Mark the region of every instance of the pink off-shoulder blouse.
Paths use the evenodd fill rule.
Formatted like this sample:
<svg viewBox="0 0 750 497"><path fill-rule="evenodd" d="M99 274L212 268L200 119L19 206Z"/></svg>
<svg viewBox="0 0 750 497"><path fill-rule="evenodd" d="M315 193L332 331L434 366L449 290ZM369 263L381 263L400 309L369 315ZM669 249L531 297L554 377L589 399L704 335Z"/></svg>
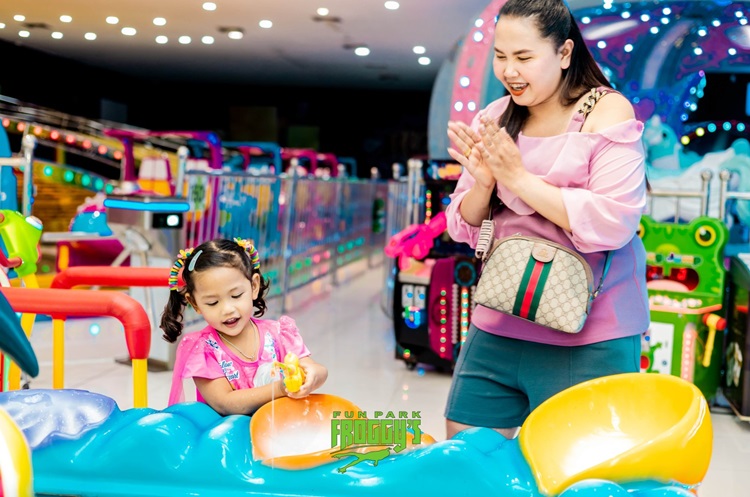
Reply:
<svg viewBox="0 0 750 497"><path fill-rule="evenodd" d="M496 192L505 205L494 217L496 238L519 234L541 237L577 250L591 266L598 284L607 250L613 251L611 266L604 283L602 293L594 300L591 312L582 330L577 334L569 335L478 305L474 310L472 321L479 329L502 336L548 344L572 346L588 344L642 333L649 327L649 314L645 275L645 251L640 238L636 235L640 220L646 206L645 158L641 139L643 124L633 118L595 133L580 133L584 115L576 112L565 134L547 137L533 137L520 133L516 142L527 170L551 184L560 188L572 231L565 231L538 214L521 199L500 185ZM480 228L468 224L460 214L460 203L474 183L473 177L465 170L460 177L446 212L448 232L453 239L476 247ZM507 96L488 105L482 112L497 120L509 103ZM472 124L475 128L480 124L476 118Z"/></svg>

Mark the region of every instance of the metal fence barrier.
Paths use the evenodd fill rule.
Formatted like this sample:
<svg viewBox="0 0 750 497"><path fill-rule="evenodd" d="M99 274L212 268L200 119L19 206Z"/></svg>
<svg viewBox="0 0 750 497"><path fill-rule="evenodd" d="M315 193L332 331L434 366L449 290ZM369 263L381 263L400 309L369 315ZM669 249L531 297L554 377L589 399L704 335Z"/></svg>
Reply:
<svg viewBox="0 0 750 497"><path fill-rule="evenodd" d="M185 227L185 246L195 246L214 238L250 238L258 246L264 273L273 283L268 298L285 295L319 278L331 275L335 285L338 268L356 261L366 260L370 268L382 262L387 230L382 226L388 210L389 183L379 180L333 179L326 180L298 177L261 176L245 173L189 171L185 174L186 186L184 190L190 205Z"/></svg>

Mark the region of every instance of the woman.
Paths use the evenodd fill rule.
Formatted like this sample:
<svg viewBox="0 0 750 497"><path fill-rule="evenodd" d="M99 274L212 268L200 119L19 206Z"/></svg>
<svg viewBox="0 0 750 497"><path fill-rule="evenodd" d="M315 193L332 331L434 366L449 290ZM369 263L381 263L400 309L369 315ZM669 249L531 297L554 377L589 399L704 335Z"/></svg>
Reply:
<svg viewBox="0 0 750 497"><path fill-rule="evenodd" d="M471 426L491 427L511 439L531 411L549 397L577 383L600 376L639 371L640 335L648 329L649 315L645 276L645 251L637 232L646 201L644 152L641 143L642 124L635 119L632 105L609 85L586 46L572 14L561 0L509 0L500 10L495 32L493 70L510 95L496 100L478 113L470 127L461 122L449 122L447 133L455 146L447 151L464 169L446 212L451 238L476 246L481 223L492 211L497 239L517 233L543 238L578 250L593 269L596 283L600 279L607 252L611 251L611 266L582 331L569 335L478 305L474 310L471 327L456 366L445 413L448 437Z"/></svg>

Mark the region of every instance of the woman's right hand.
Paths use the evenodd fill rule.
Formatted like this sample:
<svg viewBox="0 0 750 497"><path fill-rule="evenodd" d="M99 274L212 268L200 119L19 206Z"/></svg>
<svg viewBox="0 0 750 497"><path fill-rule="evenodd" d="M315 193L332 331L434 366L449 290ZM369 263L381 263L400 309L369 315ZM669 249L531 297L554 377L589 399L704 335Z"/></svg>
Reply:
<svg viewBox="0 0 750 497"><path fill-rule="evenodd" d="M491 170L485 163L479 150L475 145L482 142L481 137L471 127L460 121L449 121L448 126L448 136L451 141L458 149L452 148L447 149L449 154L454 160L460 164L471 174L478 186L488 190L494 189L496 182Z"/></svg>

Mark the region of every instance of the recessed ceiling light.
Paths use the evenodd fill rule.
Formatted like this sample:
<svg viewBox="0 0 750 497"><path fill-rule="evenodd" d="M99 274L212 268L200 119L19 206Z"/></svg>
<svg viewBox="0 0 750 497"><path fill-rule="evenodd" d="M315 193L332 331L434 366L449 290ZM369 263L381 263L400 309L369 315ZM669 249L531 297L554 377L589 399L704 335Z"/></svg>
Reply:
<svg viewBox="0 0 750 497"><path fill-rule="evenodd" d="M64 23L68 23L72 22L72 17L69 15L61 15L59 19L60 19L60 21Z"/></svg>
<svg viewBox="0 0 750 497"><path fill-rule="evenodd" d="M213 44L215 40L214 39L212 36L203 36L201 40L203 44L209 45Z"/></svg>
<svg viewBox="0 0 750 497"><path fill-rule="evenodd" d="M0 22L0 29L4 29L6 26L5 24Z"/></svg>
<svg viewBox="0 0 750 497"><path fill-rule="evenodd" d="M359 56L366 56L370 54L370 50L368 47L360 46L361 47L357 47L354 51L355 54Z"/></svg>
<svg viewBox="0 0 750 497"><path fill-rule="evenodd" d="M134 36L137 32L135 28L131 27L124 27L121 29L121 33L126 36Z"/></svg>
<svg viewBox="0 0 750 497"><path fill-rule="evenodd" d="M191 43L191 37L186 35L185 35L178 37L178 41L181 45L182 44L186 45Z"/></svg>
<svg viewBox="0 0 750 497"><path fill-rule="evenodd" d="M119 23L119 18L118 18L115 16L109 16L105 19L108 24L115 25Z"/></svg>
<svg viewBox="0 0 750 497"><path fill-rule="evenodd" d="M328 8L323 7L316 9L316 13L320 16L327 16L329 13L330 12Z"/></svg>
<svg viewBox="0 0 750 497"><path fill-rule="evenodd" d="M96 39L97 37L98 36L94 33L92 32L88 32L84 34L84 38L87 40L92 41Z"/></svg>
<svg viewBox="0 0 750 497"><path fill-rule="evenodd" d="M262 20L259 22L259 26L262 28L266 28L267 29L272 27L273 26L273 22L269 20Z"/></svg>
<svg viewBox="0 0 750 497"><path fill-rule="evenodd" d="M155 40L157 44L164 44L168 43L168 37L164 35L160 35L156 37Z"/></svg>
<svg viewBox="0 0 750 497"><path fill-rule="evenodd" d="M166 25L167 22L165 18L161 17L157 17L153 19L153 24L157 26L162 26Z"/></svg>
<svg viewBox="0 0 750 497"><path fill-rule="evenodd" d="M227 33L227 36L231 39L235 40L239 40L243 38L244 35L242 31L236 30L232 30Z"/></svg>
<svg viewBox="0 0 750 497"><path fill-rule="evenodd" d="M51 33L51 37L54 39L62 39L63 37L63 33L55 31Z"/></svg>
<svg viewBox="0 0 750 497"><path fill-rule="evenodd" d="M419 57L418 62L419 64L424 65L428 65L432 62L431 61L429 57L426 57L422 56L424 57Z"/></svg>
<svg viewBox="0 0 750 497"><path fill-rule="evenodd" d="M21 30L23 31L19 31L18 35L23 38L27 38L30 36L30 32L26 30Z"/></svg>
<svg viewBox="0 0 750 497"><path fill-rule="evenodd" d="M384 5L386 9L391 10L396 10L400 7L399 3L395 1L389 0L390 1L386 1Z"/></svg>
<svg viewBox="0 0 750 497"><path fill-rule="evenodd" d="M203 2L202 8L207 11L214 11L217 9L217 5L215 3L211 2L205 2L204 4Z"/></svg>
<svg viewBox="0 0 750 497"><path fill-rule="evenodd" d="M413 52L416 54L424 54L426 51L425 47L417 45L413 47Z"/></svg>
<svg viewBox="0 0 750 497"><path fill-rule="evenodd" d="M25 21L25 19L26 19L24 15L14 15L13 19L16 21L21 22Z"/></svg>

